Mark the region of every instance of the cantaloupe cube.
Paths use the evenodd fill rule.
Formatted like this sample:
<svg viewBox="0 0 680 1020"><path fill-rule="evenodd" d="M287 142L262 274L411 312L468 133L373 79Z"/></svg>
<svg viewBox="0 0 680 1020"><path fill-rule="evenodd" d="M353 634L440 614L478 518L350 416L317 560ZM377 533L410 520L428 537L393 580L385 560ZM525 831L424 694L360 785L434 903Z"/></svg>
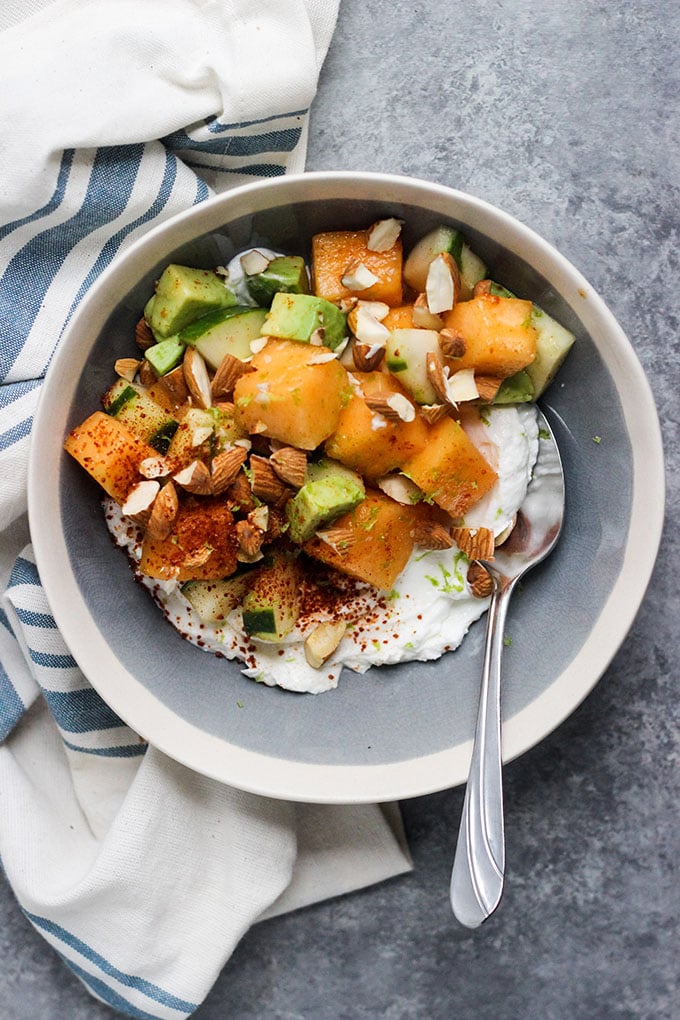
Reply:
<svg viewBox="0 0 680 1020"><path fill-rule="evenodd" d="M212 580L226 577L234 573L238 565L236 555L238 547L233 516L225 500L217 498L197 498L191 497L180 502L173 530L167 538L157 539L146 533L143 541L140 569L145 575L162 580Z"/></svg>
<svg viewBox="0 0 680 1020"><path fill-rule="evenodd" d="M508 378L532 363L536 355L537 343L537 332L531 321L532 302L523 300L484 294L466 301L460 302L444 316L444 326L461 334L465 340L466 350L463 355L450 361L452 371L467 368L471 368L481 375Z"/></svg>
<svg viewBox="0 0 680 1020"><path fill-rule="evenodd" d="M400 329L414 328L413 317L413 304L406 304L391 308L386 317L382 321L383 326L389 330Z"/></svg>
<svg viewBox="0 0 680 1020"><path fill-rule="evenodd" d="M328 530L331 534L349 532L352 540L338 543L337 549L317 535L303 546L305 552L319 560L349 575L369 583L382 590L389 590L407 563L414 546L413 532L415 523L414 508L397 503L379 491L368 490L366 497L355 509L335 520Z"/></svg>
<svg viewBox="0 0 680 1020"><path fill-rule="evenodd" d="M431 426L428 441L425 447L402 466L403 473L422 489L428 497L454 517L460 517L492 488L498 477L496 472L477 449L458 422L448 417Z"/></svg>
<svg viewBox="0 0 680 1020"><path fill-rule="evenodd" d="M139 465L145 457L158 457L158 451L134 435L122 422L98 410L70 432L64 443L64 449L79 462L113 499L120 503L124 503L130 489L140 480Z"/></svg>
<svg viewBox="0 0 680 1020"><path fill-rule="evenodd" d="M375 479L397 468L424 446L428 439L428 426L419 414L410 422L403 421L391 422L369 408L365 398L388 397L393 394L407 395L405 391L394 377L384 372L377 371L369 373L353 373L363 394L355 392L347 405L341 412L336 429L325 445L326 454L357 471L366 478Z"/></svg>
<svg viewBox="0 0 680 1020"><path fill-rule="evenodd" d="M367 245L369 230L356 231L334 231L317 234L312 238L312 276L314 293L334 303L352 295L364 300L381 301L391 306L399 306L402 302L402 274L403 252L401 238L397 239L393 247L383 252L370 251ZM348 289L342 282L342 277L356 265L362 265L378 278L376 283L360 291Z"/></svg>
<svg viewBox="0 0 680 1020"><path fill-rule="evenodd" d="M299 342L271 338L263 350L254 355L250 364L254 371L241 376L234 390L236 423L248 433L259 433L304 450L313 450L331 435L336 428L343 407L351 398L351 389L345 368L336 359L318 360L331 353L325 348Z"/></svg>

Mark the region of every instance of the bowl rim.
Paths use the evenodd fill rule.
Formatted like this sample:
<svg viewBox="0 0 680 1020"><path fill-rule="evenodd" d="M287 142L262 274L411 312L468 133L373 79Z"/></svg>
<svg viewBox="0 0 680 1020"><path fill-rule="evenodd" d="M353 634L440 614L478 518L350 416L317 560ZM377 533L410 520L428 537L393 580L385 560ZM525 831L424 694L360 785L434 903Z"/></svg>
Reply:
<svg viewBox="0 0 680 1020"><path fill-rule="evenodd" d="M245 202L253 213L270 207L269 195L283 193L287 201L304 200L304 192L312 183L334 198L357 197L355 189L362 182L382 188L387 199L394 190L405 204L415 199L403 192L416 191L442 212L451 204L448 215L475 210L475 227L532 264L549 263L548 280L573 307L596 345L601 334L611 338L616 355L616 386L628 434L637 438L631 445L632 465L631 515L621 570L586 640L567 668L538 697L503 724L503 760L519 757L559 726L594 688L625 639L646 592L659 549L664 518L665 480L661 431L651 387L631 345L613 314L578 269L534 230L496 206L459 189L403 175L345 171L313 171L241 185L168 218L132 240L89 288L65 329L46 376L33 424L33 436L42 435L54 416L55 394L66 377L71 339L91 316L96 321L106 313L108 289L113 281L125 292L140 276L132 268L140 251L151 264L154 250L171 250L187 239L182 230L189 219L195 235L211 230L217 210ZM118 715L159 750L199 773L249 792L287 800L323 803L362 803L397 800L427 794L466 782L473 740L432 754L381 765L324 765L285 760L239 747L204 731L176 714L120 667L91 618L68 568L68 556L61 528L55 536L53 520L59 520L57 463L39 443L31 442L28 477L29 524L38 570L57 625L85 676ZM117 677L115 684L101 684L100 676L111 670ZM656 491L660 497L650 506L649 491Z"/></svg>

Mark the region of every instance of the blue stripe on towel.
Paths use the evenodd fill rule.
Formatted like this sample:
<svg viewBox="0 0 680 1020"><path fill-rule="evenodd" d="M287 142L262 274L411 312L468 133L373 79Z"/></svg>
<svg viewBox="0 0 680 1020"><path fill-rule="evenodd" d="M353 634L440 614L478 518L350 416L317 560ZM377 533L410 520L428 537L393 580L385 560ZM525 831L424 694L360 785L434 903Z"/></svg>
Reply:
<svg viewBox="0 0 680 1020"><path fill-rule="evenodd" d="M94 748L75 744L62 738L64 745L72 751L99 757L122 758L140 757L144 755L148 747L147 743L143 742L125 745L119 745L112 747L107 747L103 746Z"/></svg>
<svg viewBox="0 0 680 1020"><path fill-rule="evenodd" d="M94 689L88 688L65 692L49 690L42 687L43 694L54 719L61 730L71 733L82 733L121 727L125 725ZM32 651L31 658L35 657Z"/></svg>
<svg viewBox="0 0 680 1020"><path fill-rule="evenodd" d="M205 119L205 125L210 132L215 134L227 131L234 131L258 125L271 123L280 120L296 118L304 118L309 110L306 109L280 114L258 119L246 121L224 124L216 117Z"/></svg>
<svg viewBox="0 0 680 1020"><path fill-rule="evenodd" d="M15 230L28 223L45 217L59 207L64 196L75 152L75 149L68 149L63 152L54 192L48 202L40 209L20 219L8 223L0 227L0 240Z"/></svg>
<svg viewBox="0 0 680 1020"><path fill-rule="evenodd" d="M4 343L0 349L0 376L5 377L20 353L42 304L46 292L70 251L85 237L120 215L124 210L135 182L144 149L143 144L114 148L99 148L95 155L84 200L79 210L66 222L36 233L11 259L0 281L0 325ZM31 286L26 285L27 269L31 274Z"/></svg>
<svg viewBox="0 0 680 1020"><path fill-rule="evenodd" d="M210 141L199 141L191 138L186 132L178 131L164 140L168 147L175 151L196 151L207 154L224 155L231 157L240 157L269 152L291 152L299 142L301 134L301 127L292 127L281 130L249 135L231 135Z"/></svg>
<svg viewBox="0 0 680 1020"><path fill-rule="evenodd" d="M126 987L133 988L160 1004L189 1014L198 1008L198 1004L180 998L147 980L120 970L94 949L66 929L46 918L24 911L28 919L37 927L79 953L82 957L98 967L103 974L113 978ZM73 965L69 958L68 965Z"/></svg>
<svg viewBox="0 0 680 1020"><path fill-rule="evenodd" d="M24 714L25 708L6 672L0 663L0 743L4 740Z"/></svg>
<svg viewBox="0 0 680 1020"><path fill-rule="evenodd" d="M228 174L269 178L283 176L286 172L285 166L278 164L262 164L242 165L230 167L192 162L191 165L194 169L201 170L201 169L217 173L224 173Z"/></svg>
<svg viewBox="0 0 680 1020"><path fill-rule="evenodd" d="M83 968L61 954L59 954L65 964L90 990L92 994L119 1012L137 1020L158 1020L158 1014L145 1011L134 1005L130 1001L110 987L105 981L91 974Z"/></svg>

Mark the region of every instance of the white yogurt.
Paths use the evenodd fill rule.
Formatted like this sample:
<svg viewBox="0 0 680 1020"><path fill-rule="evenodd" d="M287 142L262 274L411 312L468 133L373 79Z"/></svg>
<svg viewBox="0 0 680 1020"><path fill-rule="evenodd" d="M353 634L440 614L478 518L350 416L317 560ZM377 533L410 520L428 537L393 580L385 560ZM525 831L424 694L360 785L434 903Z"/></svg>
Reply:
<svg viewBox="0 0 680 1020"><path fill-rule="evenodd" d="M243 674L260 682L300 692L319 693L336 687L343 667L362 674L372 665L435 659L459 646L471 624L485 612L489 601L473 597L466 586L467 558L455 545L450 549L433 551L416 549L391 592L385 593L355 582L350 585L351 595L336 612L349 620L348 630L333 656L318 670L306 662L303 646L304 636L328 615L307 616L281 644L255 641L243 633L240 609L234 610L225 621L215 625L201 620L174 582L161 582L139 575L168 619L186 638L206 650L243 661ZM531 404L490 409L486 422L470 430L470 438L488 458L500 476L494 487L465 517L466 526L489 527L497 536L511 523L524 498L538 450L538 431L535 413ZM113 501L106 501L106 521L118 544L137 562L141 551L140 536Z"/></svg>

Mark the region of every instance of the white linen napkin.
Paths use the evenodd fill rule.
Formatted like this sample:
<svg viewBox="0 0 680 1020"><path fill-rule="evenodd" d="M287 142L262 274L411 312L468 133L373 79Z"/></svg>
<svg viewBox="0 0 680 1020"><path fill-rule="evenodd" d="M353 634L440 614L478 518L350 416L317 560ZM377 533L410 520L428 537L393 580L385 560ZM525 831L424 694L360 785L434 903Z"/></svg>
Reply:
<svg viewBox="0 0 680 1020"><path fill-rule="evenodd" d="M45 371L71 313L98 273L140 233L169 216L239 182L304 169L308 111L335 24L339 0L35 0L4 4L0 16L0 155L3 186L0 196L0 591L6 588L0 611L0 855L5 873L25 914L93 995L131 1017L177 1018L190 1015L202 1002L244 931L258 920L406 872L411 866L396 806L298 806L248 794L201 777L146 745L110 711L79 670L55 625L33 560L25 514L26 473L31 425Z"/></svg>

